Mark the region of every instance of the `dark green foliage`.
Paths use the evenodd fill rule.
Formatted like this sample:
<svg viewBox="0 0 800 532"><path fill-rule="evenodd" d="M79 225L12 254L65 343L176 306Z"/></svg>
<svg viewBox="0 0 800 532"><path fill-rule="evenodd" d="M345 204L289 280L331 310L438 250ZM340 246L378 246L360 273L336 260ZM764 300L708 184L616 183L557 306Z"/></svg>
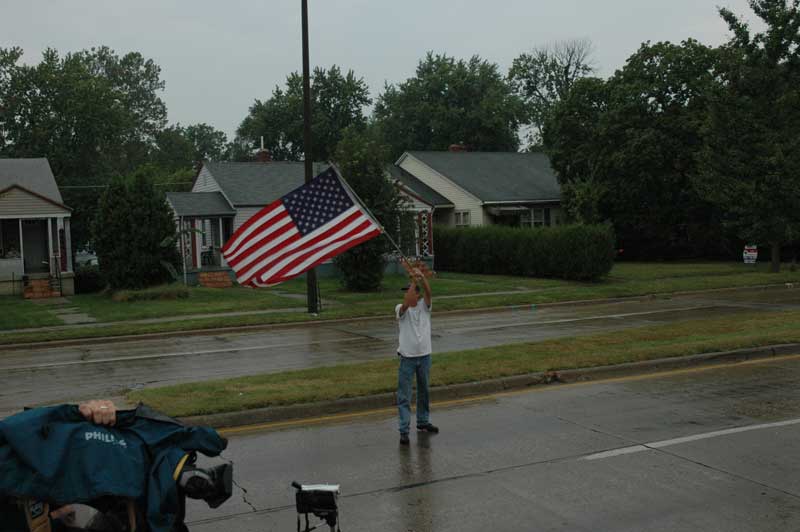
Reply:
<svg viewBox="0 0 800 532"><path fill-rule="evenodd" d="M591 65L592 43L588 40L572 40L557 42L545 47L539 47L528 53L523 53L514 60L507 77L515 92L525 103L527 117L529 150L538 149L542 145L541 132L546 122L556 104L567 96L576 81L591 75L595 68Z"/></svg>
<svg viewBox="0 0 800 532"><path fill-rule="evenodd" d="M227 155L227 138L225 134L206 124L202 123L184 127L179 124L165 128L155 136L155 148L151 156L152 162L166 172L189 171L198 168L203 161L208 160L216 161L223 160Z"/></svg>
<svg viewBox="0 0 800 532"><path fill-rule="evenodd" d="M566 97L558 103L546 123L543 139L562 186L564 206L573 220L592 223L608 220L612 223L626 256L634 258L668 258L719 255L726 239L719 212L695 191L693 178L698 172L697 158L703 146L701 131L708 107L708 96L718 82L714 74L718 58L716 51L693 40L688 40L678 45L667 43L645 43L612 78L606 81L594 78L579 79Z"/></svg>
<svg viewBox="0 0 800 532"><path fill-rule="evenodd" d="M107 287L98 265L85 265L77 268L75 272L74 282L75 284L75 294L97 293Z"/></svg>
<svg viewBox="0 0 800 532"><path fill-rule="evenodd" d="M288 75L285 88L276 87L271 97L264 101L256 100L237 130L237 140L233 143L231 156L236 160L249 160L251 151L260 147L260 137L264 136L265 148L270 151L274 160L298 161L303 159L303 95L302 76L296 72ZM364 108L372 103L367 86L363 78L357 78L352 70L344 74L335 64L329 69L315 68L311 81L312 105L312 159L317 162L330 160L337 145L348 127L363 127L366 123ZM250 150L244 149L243 145L249 146Z"/></svg>
<svg viewBox="0 0 800 532"><path fill-rule="evenodd" d="M169 300L186 299L191 295L187 286L174 284L175 285L168 285L158 286L142 290L122 290L114 293L112 297L113 301L122 302L149 301L160 300Z"/></svg>
<svg viewBox="0 0 800 532"><path fill-rule="evenodd" d="M380 223L397 238L396 228L401 209L400 197L396 188L386 175L386 166L388 162L388 149L376 137L373 130L358 131L351 129L345 132L344 137L337 147L335 160L344 178ZM342 282L349 291L374 291L380 288L385 266L385 254L390 251L388 239L384 236L379 236L336 257L334 262L342 274Z"/></svg>
<svg viewBox="0 0 800 532"><path fill-rule="evenodd" d="M173 236L176 230L175 223L163 194L157 191L148 177L142 173L138 173L127 179L118 178L108 187L100 200L96 219L93 227L95 247L102 274L112 289L139 289L165 282L171 277L160 261L165 261L175 264L179 263L177 250L173 246L166 247L160 246L164 239Z"/></svg>
<svg viewBox="0 0 800 532"><path fill-rule="evenodd" d="M463 143L474 151L516 151L519 144L517 133L518 127L524 120L523 102L513 92L509 84L499 72L497 65L474 56L467 61L429 53L418 65L415 76L397 85L388 85L376 103L375 117L394 158L406 150L446 150L453 143Z"/></svg>
<svg viewBox="0 0 800 532"><path fill-rule="evenodd" d="M33 65L22 63L22 50L18 48L0 49L0 157L47 157L60 186L106 185L112 176L127 174L148 159L151 144L156 134L166 123L166 107L159 95L164 86L158 65L138 53L130 53L120 56L106 46L62 55L52 49L44 50L40 63ZM74 252L87 246L98 195L89 189L66 189L63 194L66 204L73 209L71 233Z"/></svg>
<svg viewBox="0 0 800 532"><path fill-rule="evenodd" d="M747 25L727 9L719 10L734 36L721 50L719 73L724 82L711 95L711 106L703 129L705 145L700 157L701 171L696 184L703 196L726 212L726 222L742 238L772 250L772 271L779 271L781 247L800 237L800 97L800 5L782 0L750 0L750 6L767 27L762 33L752 33Z"/></svg>
<svg viewBox="0 0 800 532"><path fill-rule="evenodd" d="M608 274L612 267L615 254L615 241L612 229L607 225L567 225L533 229L495 226L464 228L434 227L435 266L437 270L466 273L550 277L584 281L597 280Z"/></svg>

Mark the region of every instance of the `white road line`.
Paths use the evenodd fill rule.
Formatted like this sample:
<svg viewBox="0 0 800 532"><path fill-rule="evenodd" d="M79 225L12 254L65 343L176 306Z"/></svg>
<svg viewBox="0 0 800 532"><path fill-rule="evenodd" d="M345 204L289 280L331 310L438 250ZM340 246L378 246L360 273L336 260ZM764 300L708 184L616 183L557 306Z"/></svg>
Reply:
<svg viewBox="0 0 800 532"><path fill-rule="evenodd" d="M588 455L580 459L589 461L605 459L617 456L630 454L669 447L682 444L729 435L753 431L797 425L800 424L800 419L793 419L785 421L753 425L715 431L677 438L630 446L620 448Z"/></svg>

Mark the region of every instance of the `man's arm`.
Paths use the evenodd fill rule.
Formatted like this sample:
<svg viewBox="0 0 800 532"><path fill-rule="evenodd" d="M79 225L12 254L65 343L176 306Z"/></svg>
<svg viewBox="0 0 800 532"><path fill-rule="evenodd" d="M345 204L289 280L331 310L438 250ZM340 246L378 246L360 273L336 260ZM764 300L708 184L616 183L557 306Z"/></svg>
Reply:
<svg viewBox="0 0 800 532"><path fill-rule="evenodd" d="M423 293L425 303L428 308L432 307L431 306L432 298L431 293L431 289L428 280L426 276L422 274L420 270L416 269L415 272L417 275L417 280L422 283L424 295Z"/></svg>
<svg viewBox="0 0 800 532"><path fill-rule="evenodd" d="M414 284L415 283L411 283L408 289L404 295L404 298L401 307L399 311L399 318L403 315L409 307L413 306L413 304L416 300L416 288Z"/></svg>

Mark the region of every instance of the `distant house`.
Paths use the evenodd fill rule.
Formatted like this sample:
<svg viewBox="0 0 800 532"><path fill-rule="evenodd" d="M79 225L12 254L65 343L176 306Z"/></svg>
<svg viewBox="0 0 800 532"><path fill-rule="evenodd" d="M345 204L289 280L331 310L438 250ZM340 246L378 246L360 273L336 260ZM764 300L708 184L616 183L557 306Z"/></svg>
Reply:
<svg viewBox="0 0 800 532"><path fill-rule="evenodd" d="M65 205L47 159L37 158L33 159L0 159L0 294L23 294L27 297L41 297L74 294L74 283L70 231L71 209Z"/></svg>
<svg viewBox="0 0 800 532"><path fill-rule="evenodd" d="M539 153L488 152L465 152L455 145L453 150L444 152L420 151L410 151L403 154L395 164L405 173L399 174L400 181L410 190L415 192L421 197L430 197L436 204L433 217L434 223L450 226L477 226L498 224L502 225L532 227L556 225L562 220L560 187L547 155ZM430 193L436 193L436 200Z"/></svg>

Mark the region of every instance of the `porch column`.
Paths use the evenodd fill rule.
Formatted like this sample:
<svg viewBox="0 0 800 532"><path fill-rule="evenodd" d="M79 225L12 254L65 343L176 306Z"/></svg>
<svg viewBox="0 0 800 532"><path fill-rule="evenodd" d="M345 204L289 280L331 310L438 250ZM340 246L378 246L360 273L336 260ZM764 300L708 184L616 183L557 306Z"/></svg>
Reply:
<svg viewBox="0 0 800 532"><path fill-rule="evenodd" d="M52 231L52 218L47 218L48 247L48 260L49 270L51 275L55 275L58 271L54 269L53 261L54 257L54 253Z"/></svg>
<svg viewBox="0 0 800 532"><path fill-rule="evenodd" d="M219 247L218 251L220 259L220 267L227 267L227 264L222 254L221 249L224 244L223 223L222 217L218 218L219 226Z"/></svg>
<svg viewBox="0 0 800 532"><path fill-rule="evenodd" d="M19 221L19 236L20 252L20 256L22 260L22 272L25 276L25 272L24 249L24 244L22 224L22 220L20 217Z"/></svg>
<svg viewBox="0 0 800 532"><path fill-rule="evenodd" d="M195 247L195 263L198 269L202 269L202 241L198 242L198 239L200 235L198 232L193 232L193 238L196 243ZM194 219L192 223L195 230L202 232L202 219Z"/></svg>
<svg viewBox="0 0 800 532"><path fill-rule="evenodd" d="M73 272L74 265L73 264L73 260L71 244L70 219L68 218L61 218L65 236L65 248L62 252L66 253L67 261L67 272Z"/></svg>

